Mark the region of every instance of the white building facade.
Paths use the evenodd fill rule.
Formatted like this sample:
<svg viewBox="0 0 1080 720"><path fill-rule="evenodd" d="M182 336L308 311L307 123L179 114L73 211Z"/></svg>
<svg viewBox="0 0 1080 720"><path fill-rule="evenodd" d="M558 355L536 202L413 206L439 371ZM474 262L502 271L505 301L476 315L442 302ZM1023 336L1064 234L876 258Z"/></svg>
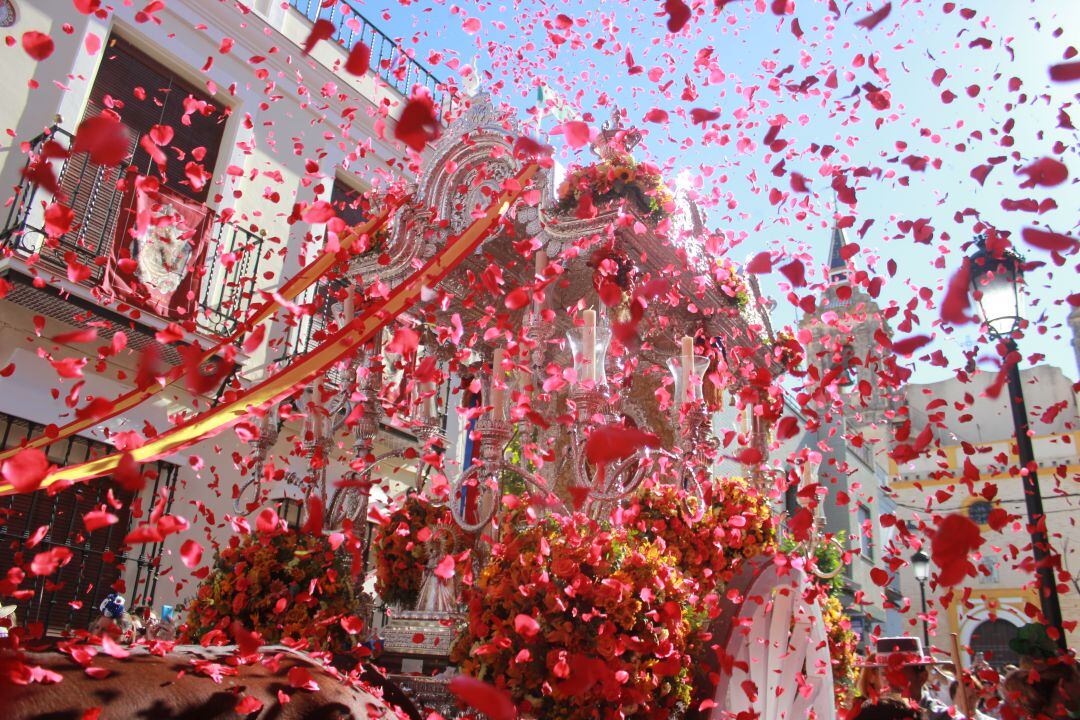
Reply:
<svg viewBox="0 0 1080 720"><path fill-rule="evenodd" d="M10 192L0 242L0 448L12 448L132 390L141 371L153 361L163 368L182 363L190 346L212 347L235 332L248 310L317 255L327 237L327 226L296 220L293 204L328 201L348 226L359 222L370 212L362 193L412 177L405 149L391 139L394 119L410 93L428 92L445 113L450 98L435 77L362 16L312 0L258 1L245 11L236 3L173 0L150 16L129 2L83 16L66 0L19 1L12 36L35 30L53 37L56 50L35 62L17 45L6 49L0 124L6 132L0 164L0 181ZM248 445L232 430L143 468L150 473L144 489L130 493L106 477L48 495L45 491L0 499L0 564L5 570L50 547L67 547L73 558L52 578L26 578L18 622L41 622L50 632L86 626L104 595L121 590L132 605L175 605L192 596L196 580L180 558L179 547L188 537L203 544L210 562L213 544L271 505L292 523L299 519L301 491L291 482L264 489L266 502L252 502ZM174 385L119 417L47 447L50 462L60 467L107 453L132 429L150 437L317 344L321 332L340 323L343 306L333 288L321 283L248 338L232 372ZM128 181L138 175L158 178L158 191L203 244L180 262L192 272L175 274L177 244L160 243L156 269L164 275L148 295L124 301L124 262L135 262L130 246L137 200ZM118 113L131 141L121 165L104 168L84 152L48 162L73 216L65 233L50 227L48 181L33 172L49 142L67 148L80 122L109 111ZM192 530L152 543L123 546L125 534L144 520L158 500L165 512L185 518ZM278 442L269 451L285 478L311 472L295 449L303 424L302 397L294 418L283 423ZM360 76L342 70L351 46L361 41L371 48L371 70ZM107 528L87 533L81 519L88 510L111 507L120 520ZM335 23L335 36L302 53L316 17ZM410 435L387 428L375 443L377 450L416 442ZM339 477L347 468L337 464L328 473ZM29 540L46 527L36 546Z"/></svg>

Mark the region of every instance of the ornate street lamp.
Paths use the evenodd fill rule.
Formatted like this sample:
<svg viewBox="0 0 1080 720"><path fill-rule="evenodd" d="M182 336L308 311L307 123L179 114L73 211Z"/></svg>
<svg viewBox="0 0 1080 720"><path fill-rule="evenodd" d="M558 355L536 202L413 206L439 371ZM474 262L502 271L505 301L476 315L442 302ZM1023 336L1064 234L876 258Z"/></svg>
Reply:
<svg viewBox="0 0 1080 720"><path fill-rule="evenodd" d="M977 250L967 261L973 295L990 336L1005 345L1009 394L1019 461L1038 580L1042 612L1047 623L1057 630L1057 643L1063 650L1067 649L1061 611L1045 522L1045 516L1029 428L1028 417L1019 370L1019 358L1015 335L1024 320L1022 296L1024 259L1010 248L988 248L986 235L977 238Z"/></svg>
<svg viewBox="0 0 1080 720"><path fill-rule="evenodd" d="M910 561L915 579L919 582L920 589L922 624L924 639L924 647L929 649L930 645L927 618L927 604L925 587L930 575L930 557L920 550L912 556Z"/></svg>

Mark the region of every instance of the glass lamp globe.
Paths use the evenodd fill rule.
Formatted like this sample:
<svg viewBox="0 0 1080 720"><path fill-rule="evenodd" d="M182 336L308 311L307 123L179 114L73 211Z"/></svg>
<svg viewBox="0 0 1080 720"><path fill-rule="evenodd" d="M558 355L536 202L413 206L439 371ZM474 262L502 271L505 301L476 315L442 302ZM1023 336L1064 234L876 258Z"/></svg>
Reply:
<svg viewBox="0 0 1080 720"><path fill-rule="evenodd" d="M930 557L920 550L915 553L911 558L911 564L914 576L919 583L924 582L929 579L930 573Z"/></svg>
<svg viewBox="0 0 1080 720"><path fill-rule="evenodd" d="M1010 249L996 250L988 248L985 236L979 236L977 250L969 259L969 277L974 297L978 306L981 318L994 337L1007 337L1018 329L1024 313L1023 299L1021 294L1023 283L1023 258Z"/></svg>

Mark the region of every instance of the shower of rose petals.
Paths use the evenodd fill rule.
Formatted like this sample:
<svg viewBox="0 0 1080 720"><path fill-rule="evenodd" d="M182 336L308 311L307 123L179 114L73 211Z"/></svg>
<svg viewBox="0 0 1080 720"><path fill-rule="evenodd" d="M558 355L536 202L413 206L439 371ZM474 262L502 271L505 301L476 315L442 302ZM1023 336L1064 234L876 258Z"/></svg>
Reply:
<svg viewBox="0 0 1080 720"><path fill-rule="evenodd" d="M101 642L103 652L113 658L122 659L126 658L130 656L130 652L122 647L107 633L102 635Z"/></svg>
<svg viewBox="0 0 1080 720"><path fill-rule="evenodd" d="M445 580L449 580L454 577L456 564L454 557L451 555L445 555L433 571L436 576Z"/></svg>
<svg viewBox="0 0 1080 720"><path fill-rule="evenodd" d="M507 294L504 300L504 303L508 310L516 310L524 307L530 304L531 300L531 294L524 288L516 288Z"/></svg>
<svg viewBox="0 0 1080 720"><path fill-rule="evenodd" d="M260 712L264 707L263 703L253 695L243 694L237 702L234 708L234 712L238 715L245 716Z"/></svg>
<svg viewBox="0 0 1080 720"><path fill-rule="evenodd" d="M333 22L324 18L320 18L313 23L311 30L302 47L302 54L308 55L317 43L328 39L332 37L336 29Z"/></svg>
<svg viewBox="0 0 1080 720"><path fill-rule="evenodd" d="M946 290L946 294L941 304L941 320L954 325L968 324L973 319L967 312L970 307L970 279L968 267L965 263L949 280Z"/></svg>
<svg viewBox="0 0 1080 720"><path fill-rule="evenodd" d="M667 112L658 108L651 108L646 114L644 118L646 122L661 123L667 123L669 120L669 116Z"/></svg>
<svg viewBox="0 0 1080 720"><path fill-rule="evenodd" d="M643 447L655 448L660 446L660 440L657 435L632 427L616 423L597 427L588 436L585 446L585 452L588 459L594 466L600 465L628 457Z"/></svg>
<svg viewBox="0 0 1080 720"><path fill-rule="evenodd" d="M362 42L357 41L350 52L345 63L344 68L347 72L354 75L361 76L368 72L370 65L370 48Z"/></svg>
<svg viewBox="0 0 1080 720"><path fill-rule="evenodd" d="M684 27L691 17L691 12L689 7L681 0L665 0L664 5L664 11L669 17L667 24L668 31L671 33L677 33Z"/></svg>
<svg viewBox="0 0 1080 720"><path fill-rule="evenodd" d="M1049 70L1049 74L1051 79L1056 82L1064 82L1080 80L1080 62L1072 62L1058 64L1051 66Z"/></svg>
<svg viewBox="0 0 1080 720"><path fill-rule="evenodd" d="M937 581L942 586L949 587L959 584L967 577L975 575L975 568L970 558L970 554L976 551L984 542L978 526L964 514L950 513L939 520L931 544L931 558L939 569Z"/></svg>
<svg viewBox="0 0 1080 720"><path fill-rule="evenodd" d="M1064 164L1054 158L1044 157L1019 170L1020 174L1028 175L1029 179L1021 183L1020 187L1027 188L1038 186L1050 187L1056 186L1064 182L1068 177L1068 169Z"/></svg>
<svg viewBox="0 0 1080 720"><path fill-rule="evenodd" d="M767 274L772 272L772 254L768 251L764 251L754 256L745 266L746 273L755 274Z"/></svg>
<svg viewBox="0 0 1080 720"><path fill-rule="evenodd" d="M780 271L794 287L802 287L806 285L805 265L799 259L793 259L792 261L780 267Z"/></svg>
<svg viewBox="0 0 1080 720"><path fill-rule="evenodd" d="M591 135L591 129L587 123L580 121L571 121L553 129L553 133L557 134L561 132L570 146L576 150L584 146L590 141Z"/></svg>
<svg viewBox="0 0 1080 720"><path fill-rule="evenodd" d="M416 152L422 151L426 145L439 137L441 133L441 128L435 114L434 106L431 99L425 95L418 95L409 100L402 112L394 128L394 137Z"/></svg>
<svg viewBox="0 0 1080 720"><path fill-rule="evenodd" d="M47 576L53 574L56 570L70 562L73 555L72 551L65 547L59 546L37 554L33 558L30 565L30 573L37 576Z"/></svg>
<svg viewBox="0 0 1080 720"><path fill-rule="evenodd" d="M87 531L92 532L101 528L109 526L118 522L119 518L115 515L102 510L95 510L84 514L82 519Z"/></svg>
<svg viewBox="0 0 1080 720"><path fill-rule="evenodd" d="M537 636L540 631L540 625L533 617L523 614L519 614L515 616L514 625L515 631L522 636L530 639Z"/></svg>
<svg viewBox="0 0 1080 720"><path fill-rule="evenodd" d="M190 569L197 567L201 562L203 554L203 546L193 539L187 539L181 546L180 553L183 564Z"/></svg>
<svg viewBox="0 0 1080 720"><path fill-rule="evenodd" d="M24 493L36 490L45 478L50 468L50 464L44 452L38 448L25 448L10 458L4 461L0 469L0 476L14 487L16 492Z"/></svg>
<svg viewBox="0 0 1080 720"><path fill-rule="evenodd" d="M118 117L106 111L105 113L85 119L77 128L71 151L75 153L84 152L88 153L91 161L96 164L108 166L115 166L126 160L129 155L130 140L128 128L120 122Z"/></svg>
<svg viewBox="0 0 1080 720"><path fill-rule="evenodd" d="M45 227L46 233L51 237L60 237L68 233L71 229L75 214L72 209L60 203L50 203L46 208L44 215Z"/></svg>
<svg viewBox="0 0 1080 720"><path fill-rule="evenodd" d="M690 112L691 122L695 125L703 125L709 122L719 119L720 115L719 111L700 108L693 108Z"/></svg>
<svg viewBox="0 0 1080 720"><path fill-rule="evenodd" d="M294 666L288 671L287 678L290 686L297 689L301 689L313 692L319 691L319 686L306 668L299 666Z"/></svg>
<svg viewBox="0 0 1080 720"><path fill-rule="evenodd" d="M21 39L21 43L24 50L31 58L37 61L42 61L51 56L54 51L55 47L53 39L48 35L40 32L31 30L24 32Z"/></svg>
<svg viewBox="0 0 1080 720"><path fill-rule="evenodd" d="M868 30L872 30L885 19L887 18L891 11L892 7L892 2L886 2L882 7L865 17L855 23L858 26Z"/></svg>
<svg viewBox="0 0 1080 720"><path fill-rule="evenodd" d="M449 687L450 692L459 700L466 705L486 715L489 720L515 720L517 716L517 711L511 698L506 691L465 675L458 675L450 680Z"/></svg>
<svg viewBox="0 0 1080 720"><path fill-rule="evenodd" d="M932 339L925 335L915 335L892 342L892 348L895 353L900 355L909 356L921 348L927 345Z"/></svg>
<svg viewBox="0 0 1080 720"><path fill-rule="evenodd" d="M1022 236L1025 242L1034 247L1039 249L1063 254L1075 252L1080 245L1080 240L1063 234L1028 227L1023 229Z"/></svg>

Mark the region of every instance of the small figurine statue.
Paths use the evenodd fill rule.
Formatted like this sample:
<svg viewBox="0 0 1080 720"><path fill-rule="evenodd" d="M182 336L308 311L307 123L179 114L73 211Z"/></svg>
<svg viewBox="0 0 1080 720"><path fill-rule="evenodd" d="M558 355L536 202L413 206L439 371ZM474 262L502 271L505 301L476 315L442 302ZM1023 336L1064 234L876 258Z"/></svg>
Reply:
<svg viewBox="0 0 1080 720"><path fill-rule="evenodd" d="M108 595L99 606L101 615L90 624L89 630L92 634L99 635L109 634L122 640L125 635L133 634L134 627L126 610L126 600L121 594L113 592Z"/></svg>
<svg viewBox="0 0 1080 720"><path fill-rule="evenodd" d="M124 597L118 593L115 592L108 595L102 602L99 608L104 617L114 620L118 620L125 614L126 606L126 601Z"/></svg>
<svg viewBox="0 0 1080 720"><path fill-rule="evenodd" d="M457 593L456 584L453 579L448 580L438 576L435 571L441 560L452 551L452 536L444 527L435 531L427 543L428 557L427 565L424 571L424 578L420 588L416 607L416 611L435 613L452 613L457 611Z"/></svg>
<svg viewBox="0 0 1080 720"><path fill-rule="evenodd" d="M145 636L148 641L165 641L170 642L175 641L177 636L176 617L173 606L163 605L160 620L151 610L146 621Z"/></svg>
<svg viewBox="0 0 1080 720"><path fill-rule="evenodd" d="M4 605L0 604L0 638L7 638L9 634L10 629L15 627L15 612L17 609L17 605Z"/></svg>

